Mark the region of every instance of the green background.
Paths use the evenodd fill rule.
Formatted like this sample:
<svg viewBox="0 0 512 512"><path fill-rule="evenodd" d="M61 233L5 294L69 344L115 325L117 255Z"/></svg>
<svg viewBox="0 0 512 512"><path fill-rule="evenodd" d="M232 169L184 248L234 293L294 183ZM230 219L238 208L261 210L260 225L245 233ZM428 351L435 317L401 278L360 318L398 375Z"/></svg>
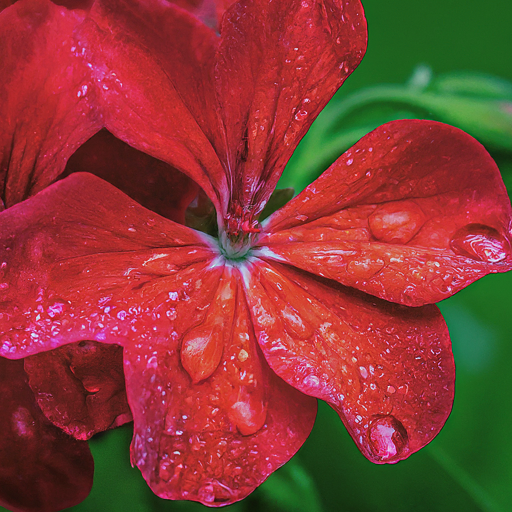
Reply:
<svg viewBox="0 0 512 512"><path fill-rule="evenodd" d="M326 511L381 512L422 511L507 512L512 510L512 408L510 404L512 389L512 322L511 305L512 274L487 277L440 305L451 332L457 368L456 398L452 414L439 436L427 447L407 460L392 466L374 466L358 452L335 413L322 403L313 433L294 460L276 473L247 500L226 509L232 511ZM512 80L512 1L444 0L364 0L369 29L369 49L363 62L338 94L339 98L370 85L405 82L417 64L428 64L436 74L457 70L486 72ZM130 468L128 462L129 428L123 428L97 437L90 443L96 459L95 485L89 499L71 510L75 512L182 511L206 510L202 505L167 502L153 496L137 470ZM493 153L503 172L505 181L512 192L512 157L505 151ZM301 183L294 183L294 175L301 163L295 160L285 176L285 184L300 188ZM321 144L317 149L320 160L322 152Z"/></svg>

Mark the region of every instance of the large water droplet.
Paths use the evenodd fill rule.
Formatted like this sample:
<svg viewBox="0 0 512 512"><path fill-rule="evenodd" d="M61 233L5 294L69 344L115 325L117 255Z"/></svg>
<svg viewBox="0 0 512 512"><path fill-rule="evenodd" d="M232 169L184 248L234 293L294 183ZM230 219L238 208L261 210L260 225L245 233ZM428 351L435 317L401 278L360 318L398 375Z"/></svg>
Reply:
<svg viewBox="0 0 512 512"><path fill-rule="evenodd" d="M477 260L489 263L497 263L506 259L510 252L510 246L507 240L494 228L481 224L476 223L467 225L457 231L451 240L450 247L455 253Z"/></svg>
<svg viewBox="0 0 512 512"><path fill-rule="evenodd" d="M211 483L207 483L200 488L198 492L198 497L200 501L204 504L204 503L209 504L213 503L215 500L215 492L214 487Z"/></svg>
<svg viewBox="0 0 512 512"><path fill-rule="evenodd" d="M406 244L413 238L423 225L425 220L425 216L419 206L412 201L404 200L405 201L390 202L384 204L375 211L368 219L370 229L373 235L377 240L389 243Z"/></svg>
<svg viewBox="0 0 512 512"><path fill-rule="evenodd" d="M256 393L250 393L242 387L239 392L239 399L232 405L228 414L230 419L236 426L239 431L242 435L252 435L262 428L265 422L267 414L267 404L265 400Z"/></svg>
<svg viewBox="0 0 512 512"><path fill-rule="evenodd" d="M396 459L401 455L408 444L408 435L406 430L402 424L393 415L377 415L373 420L368 431L369 447L374 456L381 461L387 461L391 459Z"/></svg>
<svg viewBox="0 0 512 512"><path fill-rule="evenodd" d="M195 383L199 382L209 377L215 371L219 364L223 353L223 342L222 323L218 322L212 324L208 322L189 331L184 337L181 349L181 361L183 366Z"/></svg>

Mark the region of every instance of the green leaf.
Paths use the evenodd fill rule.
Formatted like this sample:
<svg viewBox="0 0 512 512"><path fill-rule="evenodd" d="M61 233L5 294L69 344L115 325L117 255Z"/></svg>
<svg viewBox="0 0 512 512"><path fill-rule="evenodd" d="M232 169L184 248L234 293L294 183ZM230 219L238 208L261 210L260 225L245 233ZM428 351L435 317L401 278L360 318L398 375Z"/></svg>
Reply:
<svg viewBox="0 0 512 512"><path fill-rule="evenodd" d="M262 507L263 510L271 510L274 512L297 512L301 511L316 512L323 512L319 495L314 482L306 470L299 462L298 457L296 457L269 477L267 480L260 488L259 498L266 507Z"/></svg>
<svg viewBox="0 0 512 512"><path fill-rule="evenodd" d="M342 99L335 98L320 115L295 152L284 173L280 186L294 186L299 191L320 175L333 161L365 135L382 124L398 119L432 119L458 127L475 137L491 151L500 151L512 155L512 83L500 78L482 74L457 72L434 77L427 66L422 65L417 68L407 83L403 85L381 85L365 88Z"/></svg>
<svg viewBox="0 0 512 512"><path fill-rule="evenodd" d="M294 195L294 188L284 188L282 189L276 189L272 194L264 208L261 213L259 219L260 223L262 221L286 204Z"/></svg>

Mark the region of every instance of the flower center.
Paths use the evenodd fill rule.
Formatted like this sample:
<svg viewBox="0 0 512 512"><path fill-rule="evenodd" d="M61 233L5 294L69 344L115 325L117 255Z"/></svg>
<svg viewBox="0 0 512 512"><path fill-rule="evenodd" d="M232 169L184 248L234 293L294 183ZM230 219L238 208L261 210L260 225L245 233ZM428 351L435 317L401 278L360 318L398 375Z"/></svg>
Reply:
<svg viewBox="0 0 512 512"><path fill-rule="evenodd" d="M231 210L224 219L224 228L219 229L219 244L221 252L227 259L234 260L242 260L246 259L261 230L259 223L253 219L252 212L243 210L238 203L234 203Z"/></svg>
<svg viewBox="0 0 512 512"><path fill-rule="evenodd" d="M219 233L219 245L221 254L227 259L232 260L245 260L250 254L251 248L253 247L257 233L251 232L247 233L242 231L238 233L238 235L231 234L227 231L221 230Z"/></svg>

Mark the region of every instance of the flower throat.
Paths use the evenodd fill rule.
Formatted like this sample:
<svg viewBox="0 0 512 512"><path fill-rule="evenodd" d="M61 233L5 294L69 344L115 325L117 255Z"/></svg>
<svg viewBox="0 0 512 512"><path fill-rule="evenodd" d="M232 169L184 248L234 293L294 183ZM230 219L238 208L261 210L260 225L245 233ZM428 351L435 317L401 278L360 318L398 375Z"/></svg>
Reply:
<svg viewBox="0 0 512 512"><path fill-rule="evenodd" d="M250 251L260 233L261 229L260 225L257 220L253 220L253 212L243 209L239 203L235 202L233 206L224 219L224 227L219 229L219 244L221 252L227 259L234 260L245 260L250 253Z"/></svg>

